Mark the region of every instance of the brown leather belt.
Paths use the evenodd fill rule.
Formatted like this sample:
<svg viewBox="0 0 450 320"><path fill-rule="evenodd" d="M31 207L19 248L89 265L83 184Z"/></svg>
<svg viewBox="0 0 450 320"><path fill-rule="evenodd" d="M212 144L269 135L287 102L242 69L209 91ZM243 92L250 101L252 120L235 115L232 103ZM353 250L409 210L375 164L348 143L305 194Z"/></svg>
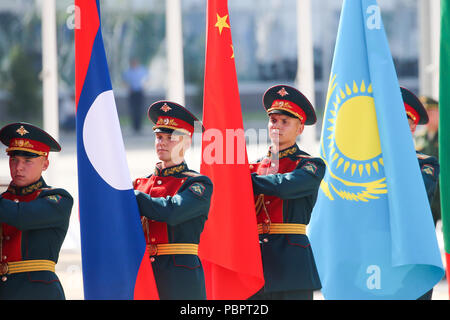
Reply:
<svg viewBox="0 0 450 320"><path fill-rule="evenodd" d="M24 272L41 271L48 271L55 272L55 262L50 260L26 260L22 261L18 261L5 263L0 263L0 275L12 274Z"/></svg>

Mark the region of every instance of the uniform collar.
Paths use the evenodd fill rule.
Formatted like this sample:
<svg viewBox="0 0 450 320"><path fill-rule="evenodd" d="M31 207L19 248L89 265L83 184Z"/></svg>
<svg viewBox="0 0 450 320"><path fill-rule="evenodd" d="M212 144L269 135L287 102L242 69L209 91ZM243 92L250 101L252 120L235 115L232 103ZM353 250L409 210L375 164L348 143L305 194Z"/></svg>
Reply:
<svg viewBox="0 0 450 320"><path fill-rule="evenodd" d="M15 195L23 195L23 196L31 194L37 190L47 187L48 187L42 177L39 180L29 185L24 187L20 187L16 186L11 183L10 184L7 191L8 192Z"/></svg>
<svg viewBox="0 0 450 320"><path fill-rule="evenodd" d="M416 154L417 158L421 160L430 158L430 156L426 154L422 153L424 152L418 151L416 149Z"/></svg>
<svg viewBox="0 0 450 320"><path fill-rule="evenodd" d="M292 145L292 146L285 149L281 150L278 154L278 158L280 159L297 154L300 150L297 144ZM269 158L275 158L277 155L277 154L272 154L271 148L270 147L267 156Z"/></svg>
<svg viewBox="0 0 450 320"><path fill-rule="evenodd" d="M180 164L171 167L165 168L161 168L161 162L160 162L156 164L155 169L155 173L153 173L157 176L161 176L163 177L175 175L183 172L188 170L187 164L184 161Z"/></svg>

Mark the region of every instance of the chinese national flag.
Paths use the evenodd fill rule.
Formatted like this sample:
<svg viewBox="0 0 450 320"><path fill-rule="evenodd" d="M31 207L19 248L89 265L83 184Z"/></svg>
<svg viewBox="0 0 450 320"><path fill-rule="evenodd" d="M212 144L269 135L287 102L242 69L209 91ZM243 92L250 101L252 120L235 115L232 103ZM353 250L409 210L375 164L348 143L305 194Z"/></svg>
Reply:
<svg viewBox="0 0 450 320"><path fill-rule="evenodd" d="M208 219L201 237L199 253L204 267L207 295L207 299L247 299L263 287L264 281L251 179L245 146L245 140L232 41L227 0L207 0L207 25L203 123L206 130L203 139L201 173L210 177L214 186L214 190Z"/></svg>

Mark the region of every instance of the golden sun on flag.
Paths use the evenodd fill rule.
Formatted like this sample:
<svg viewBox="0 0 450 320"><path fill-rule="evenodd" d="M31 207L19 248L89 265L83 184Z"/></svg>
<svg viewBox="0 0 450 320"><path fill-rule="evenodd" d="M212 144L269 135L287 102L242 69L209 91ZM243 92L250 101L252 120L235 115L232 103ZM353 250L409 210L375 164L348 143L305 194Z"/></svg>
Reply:
<svg viewBox="0 0 450 320"><path fill-rule="evenodd" d="M343 199L358 201L366 201L377 198L376 194L386 193L385 177L382 169L383 165L382 150L381 150L372 85L361 80L339 86L334 75L331 79L328 92L321 146L321 155L327 166L328 173L322 182L321 188L329 198L333 200L332 190Z"/></svg>
<svg viewBox="0 0 450 320"><path fill-rule="evenodd" d="M373 168L377 173L379 170L379 165L383 165L383 161L381 157L377 158L381 153L375 109L374 100L369 94L373 92L370 84L368 88L363 80L359 86L355 81L351 87L347 83L343 89L339 89L333 102L334 109L330 110L331 117L328 119L329 125L327 129L329 133L326 139L330 140L329 145L329 151L332 161L338 169L343 165L343 169L345 173L350 167L352 176L357 171L361 177L364 173L370 176ZM371 158L374 161L367 163Z"/></svg>

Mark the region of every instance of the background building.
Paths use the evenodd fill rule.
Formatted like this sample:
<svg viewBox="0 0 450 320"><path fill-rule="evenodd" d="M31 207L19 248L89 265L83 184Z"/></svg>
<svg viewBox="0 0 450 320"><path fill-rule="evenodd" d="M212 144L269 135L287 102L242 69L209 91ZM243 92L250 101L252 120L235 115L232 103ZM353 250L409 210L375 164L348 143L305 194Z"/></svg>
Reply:
<svg viewBox="0 0 450 320"><path fill-rule="evenodd" d="M297 73L297 45L297 23L296 10L297 0L269 0L262 2L251 0L229 0L229 5L237 71L244 115L244 119L257 117L261 107L261 96L268 86L278 83L294 84ZM146 85L146 103L165 97L167 86L167 47L165 41L165 1L147 1L141 0L125 1L102 1L102 28L111 76L121 118L124 124L128 124L125 102L126 91L121 75L127 69L131 58L137 58L148 68L150 76ZM0 0L0 125L14 119L30 115L39 123L41 118L42 104L40 100L42 94L40 74L42 66L40 1L32 0L9 1ZM416 92L420 91L419 67L421 40L418 13L421 0L378 0L382 13L400 83ZM201 113L205 46L205 22L206 0L181 0L186 105ZM311 1L314 57L315 103L320 117L323 109L341 8L342 0ZM57 34L60 110L63 118L73 101L72 96L74 89L74 9L72 0L57 0Z"/></svg>

